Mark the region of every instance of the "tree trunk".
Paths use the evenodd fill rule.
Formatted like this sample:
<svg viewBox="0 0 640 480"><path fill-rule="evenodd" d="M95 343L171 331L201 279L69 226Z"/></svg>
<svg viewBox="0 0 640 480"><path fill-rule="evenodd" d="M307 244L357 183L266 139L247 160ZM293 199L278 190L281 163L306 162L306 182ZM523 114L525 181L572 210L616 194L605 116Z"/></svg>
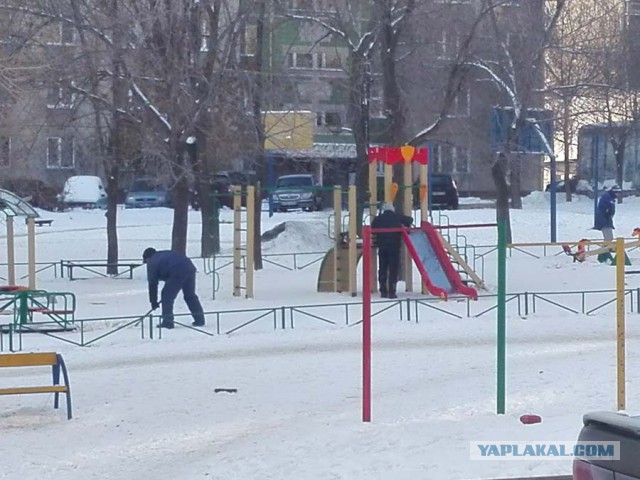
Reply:
<svg viewBox="0 0 640 480"><path fill-rule="evenodd" d="M506 153L500 152L492 167L491 172L496 188L496 217L497 221L505 220L507 227L507 243L512 243L512 236L510 220L509 197L510 189L507 181L508 161L508 157Z"/></svg>
<svg viewBox="0 0 640 480"><path fill-rule="evenodd" d="M511 153L509 157L511 161L509 173L510 177L510 184L511 208L518 209L522 209L521 184L521 167L522 161L521 154L517 153Z"/></svg>
<svg viewBox="0 0 640 480"><path fill-rule="evenodd" d="M357 164L356 171L357 201L357 226L358 236L361 235L364 213L364 206L367 201L369 162L368 158L369 136L369 107L368 103L369 97L370 76L368 68L368 58L352 51L350 59L350 100L349 105L350 123L356 146Z"/></svg>
<svg viewBox="0 0 640 480"><path fill-rule="evenodd" d="M257 145L257 152L255 166L258 182L266 181L266 156L264 148L265 136L262 111L263 107L264 83L263 77L264 55L264 49L266 48L265 29L265 17L266 11L265 0L260 0L257 5L256 37L255 72L253 84L253 116ZM261 198L258 187L256 191L254 225L254 270L261 270L263 267L262 249L261 238L261 220L262 206ZM260 187L261 183L257 186Z"/></svg>
<svg viewBox="0 0 640 480"><path fill-rule="evenodd" d="M188 213L189 205L189 189L188 180L183 176L179 178L174 188L175 195L174 197L173 220L171 244L171 249L177 252L187 254Z"/></svg>
<svg viewBox="0 0 640 480"><path fill-rule="evenodd" d="M624 161L626 146L626 138L619 143L618 147L615 151L616 171L616 182L623 190L624 178ZM622 203L623 197L622 195L618 195L617 198L618 203Z"/></svg>
<svg viewBox="0 0 640 480"><path fill-rule="evenodd" d="M570 120L571 110L569 102L565 99L563 103L563 126L562 131L564 155L564 174L565 186L566 202L572 202L571 184L570 180L571 174L570 162L571 148L571 118Z"/></svg>
<svg viewBox="0 0 640 480"><path fill-rule="evenodd" d="M111 16L114 21L114 41L112 55L112 61L113 77L111 82L113 107L112 112L113 125L111 135L110 167L106 173L108 174L106 191L107 190L108 199L106 216L107 220L107 274L118 274L117 264L119 259L117 227L117 204L120 180L120 167L123 163L124 145L123 116L122 111L126 110L127 98L127 89L124 78L123 54L122 43L124 39L121 30L121 24L117 21L119 9L118 0L111 0Z"/></svg>

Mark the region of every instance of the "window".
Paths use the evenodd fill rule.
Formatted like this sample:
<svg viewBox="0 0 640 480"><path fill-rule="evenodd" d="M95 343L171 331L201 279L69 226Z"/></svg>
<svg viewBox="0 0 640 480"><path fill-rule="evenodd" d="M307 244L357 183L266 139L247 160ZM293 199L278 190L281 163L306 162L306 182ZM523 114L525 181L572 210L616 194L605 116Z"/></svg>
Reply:
<svg viewBox="0 0 640 480"><path fill-rule="evenodd" d="M11 160L11 138L7 136L0 136L0 167L6 167L10 166Z"/></svg>
<svg viewBox="0 0 640 480"><path fill-rule="evenodd" d="M47 168L56 169L65 169L74 167L74 145L73 138L51 137L47 141Z"/></svg>
<svg viewBox="0 0 640 480"><path fill-rule="evenodd" d="M317 11L322 12L336 12L337 10L336 4L336 0L316 0L316 7Z"/></svg>
<svg viewBox="0 0 640 480"><path fill-rule="evenodd" d="M337 129L342 127L342 121L340 112L317 112L316 115L316 125L326 127L330 129Z"/></svg>
<svg viewBox="0 0 640 480"><path fill-rule="evenodd" d="M443 30L442 34L436 45L437 52L437 57L440 59L450 59L454 58L457 54L459 50L459 37L456 32L449 30Z"/></svg>
<svg viewBox="0 0 640 480"><path fill-rule="evenodd" d="M627 0L627 14L633 16L640 15L640 0Z"/></svg>
<svg viewBox="0 0 640 480"><path fill-rule="evenodd" d="M200 51L205 52L209 50L210 31L209 24L206 18L200 22Z"/></svg>
<svg viewBox="0 0 640 480"><path fill-rule="evenodd" d="M454 172L459 173L470 173L470 166L469 149L466 147L455 147L455 166Z"/></svg>
<svg viewBox="0 0 640 480"><path fill-rule="evenodd" d="M301 53L293 52L288 54L288 65L290 68L313 69L313 55L310 53Z"/></svg>
<svg viewBox="0 0 640 480"><path fill-rule="evenodd" d="M448 112L447 117L451 118L462 117L468 117L470 114L470 93L469 89L463 88L458 91Z"/></svg>
<svg viewBox="0 0 640 480"><path fill-rule="evenodd" d="M436 146L432 150L434 156L432 166L434 173L470 173L470 158L468 146L454 146L447 144L441 144Z"/></svg>
<svg viewBox="0 0 640 480"><path fill-rule="evenodd" d="M317 67L320 69L330 69L334 70L338 69L342 69L342 61L340 56L337 51L333 51L317 53Z"/></svg>
<svg viewBox="0 0 640 480"><path fill-rule="evenodd" d="M289 8L295 10L309 10L313 9L313 0L290 0L289 3Z"/></svg>
<svg viewBox="0 0 640 480"><path fill-rule="evenodd" d="M60 28L60 32L61 44L66 45L71 45L75 43L75 28L73 24L66 22L61 22Z"/></svg>
<svg viewBox="0 0 640 480"><path fill-rule="evenodd" d="M71 85L66 85L62 83L57 83L49 87L47 98L47 107L51 109L65 109L72 108L75 102L76 95L72 90Z"/></svg>

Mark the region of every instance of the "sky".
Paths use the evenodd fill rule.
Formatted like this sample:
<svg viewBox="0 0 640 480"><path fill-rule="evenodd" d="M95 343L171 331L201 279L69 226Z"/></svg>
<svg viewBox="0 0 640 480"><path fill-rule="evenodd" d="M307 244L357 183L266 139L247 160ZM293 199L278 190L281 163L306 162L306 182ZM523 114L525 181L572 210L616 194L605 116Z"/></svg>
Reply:
<svg viewBox="0 0 640 480"><path fill-rule="evenodd" d="M507 264L507 414L496 415L496 255L489 252L496 241L496 229L463 227L459 231L483 258L476 263L487 285L477 302L454 298L446 303L400 288L398 303L374 298L372 423L362 423L361 296L315 292L320 260L333 244L329 236L330 212L290 212L263 219L266 229L286 221L285 232L263 246L271 262L256 274L254 299L232 296L231 267L220 269L218 292L201 259L193 258L198 269L197 290L207 314L206 335L182 326L149 339L147 323L144 338L139 327L126 328L84 347L41 335L23 334L22 351L58 351L64 356L70 377L75 418L67 421L64 409L53 410L51 395L0 396L0 448L4 453L0 478L27 480L47 478L82 479L327 479L485 479L532 475L570 474L571 460L470 461L470 441L573 441L577 437L584 412L616 409L615 304L602 305L614 299L615 269L591 259L577 264L557 246L512 249ZM119 326L120 317L143 315L149 309L145 271L136 268L133 280L100 277L88 272L75 281L54 276L51 267L38 274L38 289L73 292L77 296L76 331L59 334L65 340L95 339ZM104 258L106 249L105 212L76 210L58 213L42 212L54 224L37 228L38 262ZM121 257L138 259L145 247L169 248L172 210L160 208L118 211ZM538 191L525 199L523 210L511 211L515 242L544 242L549 240L549 195ZM558 239L566 242L601 236L592 229L593 201L583 197L568 205L558 196ZM637 410L639 368L638 296L627 296L627 411ZM50 381L48 368L2 369L0 387L36 385ZM496 213L490 208L443 212L442 222L459 225L493 222ZM618 208L615 232L628 237L637 225L638 199L628 198ZM191 211L188 251L195 258L199 250L199 214ZM17 260L26 260L25 227L17 222ZM177 321L190 325L186 307L180 296L176 302ZM224 254L231 253L231 224L222 223ZM308 266L294 270L291 252L304 253ZM539 425L524 425L518 420L525 413L543 417ZM637 275L624 278L628 290L640 287ZM640 253L635 249L628 251L634 265L640 264ZM0 227L0 252L6 252L6 240ZM234 388L236 393L215 393L219 388ZM231 211L222 212L223 223L231 219ZM7 323L10 317L0 315L0 323Z"/></svg>

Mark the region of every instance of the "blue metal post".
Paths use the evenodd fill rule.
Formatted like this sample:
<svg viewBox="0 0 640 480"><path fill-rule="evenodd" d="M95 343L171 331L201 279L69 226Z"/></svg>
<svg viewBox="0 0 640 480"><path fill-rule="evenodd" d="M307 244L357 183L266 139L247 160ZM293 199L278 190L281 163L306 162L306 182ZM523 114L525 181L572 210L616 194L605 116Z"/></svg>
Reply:
<svg viewBox="0 0 640 480"><path fill-rule="evenodd" d="M550 192L551 196L550 203L550 217L551 225L550 242L557 242L557 219L556 182L556 160L555 155L551 154L550 157L551 179L551 183ZM569 179L565 179L565 183L569 181ZM566 158L565 161L569 161Z"/></svg>
<svg viewBox="0 0 640 480"><path fill-rule="evenodd" d="M591 141L594 142L594 203L594 217L595 219L595 214L597 210L599 191L598 184L599 186L599 174L598 170L599 156L599 134L596 133Z"/></svg>

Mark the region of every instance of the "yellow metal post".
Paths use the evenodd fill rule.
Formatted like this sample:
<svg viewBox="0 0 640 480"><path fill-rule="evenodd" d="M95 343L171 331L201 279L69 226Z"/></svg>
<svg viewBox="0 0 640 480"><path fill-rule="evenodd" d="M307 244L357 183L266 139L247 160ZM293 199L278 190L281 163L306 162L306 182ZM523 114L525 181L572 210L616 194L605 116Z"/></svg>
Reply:
<svg viewBox="0 0 640 480"><path fill-rule="evenodd" d="M7 246L8 280L8 285L15 285L16 280L15 267L15 257L14 234L14 216L6 216Z"/></svg>
<svg viewBox="0 0 640 480"><path fill-rule="evenodd" d="M404 189L403 196L404 210L403 214L412 217L413 206L412 201L412 187L413 181L412 166L413 149L411 152L411 156L404 156L404 172L403 170ZM404 270L405 288L407 292L413 292L413 277L412 258L408 249L403 245L402 249L404 259L403 266Z"/></svg>
<svg viewBox="0 0 640 480"><path fill-rule="evenodd" d="M419 176L420 188L420 202L421 222L427 222L429 219L429 213L428 202L429 198L428 183L428 166L425 164L420 164L420 172ZM427 294L428 292L425 284L422 281L422 288L421 290L423 294Z"/></svg>
<svg viewBox="0 0 640 480"><path fill-rule="evenodd" d="M384 199L385 203L393 203L393 190L392 186L393 182L393 168L391 164L385 163L384 166Z"/></svg>
<svg viewBox="0 0 640 480"><path fill-rule="evenodd" d="M28 233L28 268L29 288L33 290L36 288L36 263L35 240L35 222L33 217L29 217L27 221Z"/></svg>
<svg viewBox="0 0 640 480"><path fill-rule="evenodd" d="M246 246L247 250L246 257L246 298L254 298L254 253L255 247L254 243L255 223L255 186L247 186L246 215Z"/></svg>
<svg viewBox="0 0 640 480"><path fill-rule="evenodd" d="M429 198L428 183L428 166L425 164L420 164L420 199L421 221L429 221L429 213L428 202Z"/></svg>
<svg viewBox="0 0 640 480"><path fill-rule="evenodd" d="M242 257L241 240L241 234L242 230L241 221L241 188L238 186L234 186L233 191L233 296L241 296L241 272L242 268L241 261Z"/></svg>
<svg viewBox="0 0 640 480"><path fill-rule="evenodd" d="M342 190L340 185L335 185L333 191L334 213L334 233L335 245L334 249L333 274L334 292L339 292L339 264L340 254L339 250L341 247L342 221Z"/></svg>
<svg viewBox="0 0 640 480"><path fill-rule="evenodd" d="M625 410L626 406L626 376L625 371L626 367L625 348L625 294L624 290L625 254L624 238L616 238L616 289L617 293L616 302L617 324L617 401L618 410Z"/></svg>
<svg viewBox="0 0 640 480"><path fill-rule="evenodd" d="M349 187L348 197L349 211L349 229L348 233L349 239L348 261L349 265L349 291L352 297L357 295L357 205L356 186L353 185Z"/></svg>

